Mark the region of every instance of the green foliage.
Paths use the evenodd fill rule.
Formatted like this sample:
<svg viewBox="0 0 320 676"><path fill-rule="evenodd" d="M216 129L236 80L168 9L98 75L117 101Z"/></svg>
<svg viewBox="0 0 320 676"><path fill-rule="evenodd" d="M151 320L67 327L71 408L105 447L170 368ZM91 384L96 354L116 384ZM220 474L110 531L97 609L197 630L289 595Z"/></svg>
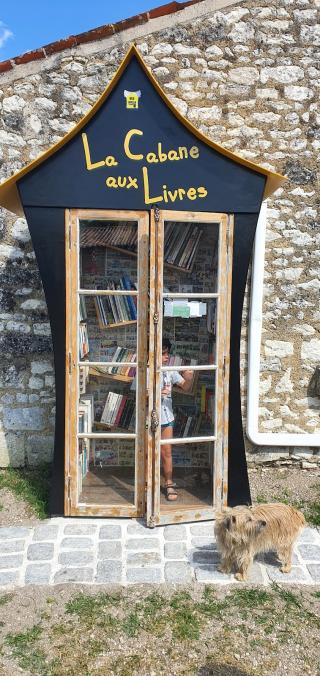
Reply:
<svg viewBox="0 0 320 676"><path fill-rule="evenodd" d="M239 607L248 609L252 608L256 608L272 602L272 595L264 589L254 588L244 588L242 589L237 589L232 592L230 596L230 602Z"/></svg>
<svg viewBox="0 0 320 676"><path fill-rule="evenodd" d="M13 597L14 596L12 593L8 593L0 596L0 607L4 605L10 601Z"/></svg>
<svg viewBox="0 0 320 676"><path fill-rule="evenodd" d="M104 617L106 607L117 605L121 599L120 594L109 594L100 592L102 593L95 595L76 594L70 601L68 601L65 607L67 613L77 615L79 619L87 624L93 624L98 618L101 622Z"/></svg>
<svg viewBox="0 0 320 676"><path fill-rule="evenodd" d="M49 509L49 496L51 480L51 464L45 463L34 469L22 469L8 468L0 471L0 488L6 488L13 492L15 496L27 502L30 506L36 516L41 519L47 518Z"/></svg>

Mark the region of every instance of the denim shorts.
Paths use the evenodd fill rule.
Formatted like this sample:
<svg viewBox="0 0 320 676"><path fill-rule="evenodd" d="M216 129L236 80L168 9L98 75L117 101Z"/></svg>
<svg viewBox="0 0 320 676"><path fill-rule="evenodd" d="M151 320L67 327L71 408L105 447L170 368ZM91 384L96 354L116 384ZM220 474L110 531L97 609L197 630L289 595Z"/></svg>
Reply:
<svg viewBox="0 0 320 676"><path fill-rule="evenodd" d="M161 429L162 429L170 427L174 427L174 421L172 421L167 423L161 424Z"/></svg>

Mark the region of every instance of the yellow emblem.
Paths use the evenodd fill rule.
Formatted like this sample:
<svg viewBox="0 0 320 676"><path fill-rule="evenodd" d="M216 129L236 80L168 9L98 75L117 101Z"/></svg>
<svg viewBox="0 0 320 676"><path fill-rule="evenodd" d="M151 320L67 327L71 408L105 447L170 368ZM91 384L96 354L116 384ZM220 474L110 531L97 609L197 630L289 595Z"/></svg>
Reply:
<svg viewBox="0 0 320 676"><path fill-rule="evenodd" d="M125 90L124 91L124 96L126 99L126 108L131 109L137 109L138 107L139 98L141 97L141 92L140 90L133 92Z"/></svg>

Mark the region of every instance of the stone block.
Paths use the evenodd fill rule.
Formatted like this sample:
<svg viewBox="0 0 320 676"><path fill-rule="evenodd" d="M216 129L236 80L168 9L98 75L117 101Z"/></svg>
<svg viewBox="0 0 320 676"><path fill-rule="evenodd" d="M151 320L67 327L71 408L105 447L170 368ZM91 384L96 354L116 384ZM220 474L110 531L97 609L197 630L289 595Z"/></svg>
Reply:
<svg viewBox="0 0 320 676"><path fill-rule="evenodd" d="M159 549L159 542L158 538L151 537L149 538L136 538L128 539L126 543L127 549L134 550L155 550Z"/></svg>
<svg viewBox="0 0 320 676"><path fill-rule="evenodd" d="M206 536L197 536L191 538L191 542L192 546L196 548L207 549L216 549L216 542L214 537Z"/></svg>
<svg viewBox="0 0 320 676"><path fill-rule="evenodd" d="M11 540L7 541L2 541L0 546L0 550L1 554L20 552L24 550L25 545L25 541L23 540Z"/></svg>
<svg viewBox="0 0 320 676"><path fill-rule="evenodd" d="M22 565L23 561L23 555L13 554L12 555L0 556L0 568L1 570L13 568L18 568Z"/></svg>
<svg viewBox="0 0 320 676"><path fill-rule="evenodd" d="M83 537L67 537L62 540L61 546L62 548L75 549L84 549L91 548L93 545L93 541L91 538Z"/></svg>
<svg viewBox="0 0 320 676"><path fill-rule="evenodd" d="M195 575L197 582L210 583L226 583L234 581L233 575L228 575L219 571L216 565L207 565L205 566L198 566L195 570Z"/></svg>
<svg viewBox="0 0 320 676"><path fill-rule="evenodd" d="M107 526L102 526L100 529L99 535L99 539L103 540L104 539L120 539L121 537L121 526L115 525L105 525Z"/></svg>
<svg viewBox="0 0 320 676"><path fill-rule="evenodd" d="M58 525L52 525L46 524L35 528L33 536L33 541L48 541L55 540L57 537L59 528Z"/></svg>
<svg viewBox="0 0 320 676"><path fill-rule="evenodd" d="M127 527L127 531L128 535L139 535L150 536L151 532L153 537L158 534L158 530L156 529L151 531L144 523L140 522L136 521L138 522L129 523Z"/></svg>
<svg viewBox="0 0 320 676"><path fill-rule="evenodd" d="M190 531L193 536L205 536L207 537L214 536L214 524L211 520L211 522L195 524L190 526Z"/></svg>
<svg viewBox="0 0 320 676"><path fill-rule="evenodd" d="M301 533L298 539L298 543L314 543L318 542L320 545L320 535L316 530L309 527L306 527Z"/></svg>
<svg viewBox="0 0 320 676"><path fill-rule="evenodd" d="M161 568L129 568L127 571L127 582L133 584L148 584L157 583L157 584L161 582Z"/></svg>
<svg viewBox="0 0 320 676"><path fill-rule="evenodd" d="M84 583L93 582L93 568L63 568L54 575L54 584L67 583L77 582Z"/></svg>
<svg viewBox="0 0 320 676"><path fill-rule="evenodd" d="M127 555L127 566L146 566L153 565L161 563L161 557L159 553L155 552L129 552Z"/></svg>
<svg viewBox="0 0 320 676"><path fill-rule="evenodd" d="M27 556L28 560L47 560L52 559L54 552L54 545L51 543L37 543L29 545L27 552Z"/></svg>
<svg viewBox="0 0 320 676"><path fill-rule="evenodd" d="M117 541L104 541L99 543L98 555L98 559L120 559L122 554L122 547L121 542Z"/></svg>
<svg viewBox="0 0 320 676"><path fill-rule="evenodd" d="M220 560L220 556L216 550L201 549L193 550L191 555L193 564L217 564Z"/></svg>
<svg viewBox="0 0 320 676"><path fill-rule="evenodd" d="M320 564L309 564L307 567L310 574L314 582L318 584L320 583Z"/></svg>
<svg viewBox="0 0 320 676"><path fill-rule="evenodd" d="M29 535L30 529L25 527L3 527L1 528L0 529L0 540L15 539L19 539L27 537Z"/></svg>
<svg viewBox="0 0 320 676"><path fill-rule="evenodd" d="M93 562L93 553L80 550L75 551L70 551L60 552L58 560L59 564L66 566L80 566L90 564Z"/></svg>
<svg viewBox="0 0 320 676"><path fill-rule="evenodd" d="M186 558L187 550L185 542L166 542L164 550L165 558L169 559L173 559L177 560Z"/></svg>
<svg viewBox="0 0 320 676"><path fill-rule="evenodd" d="M17 572L19 571L0 571L0 587L2 586L11 585L17 582L19 573Z"/></svg>
<svg viewBox="0 0 320 676"><path fill-rule="evenodd" d="M178 584L182 584L187 583L192 581L193 577L191 568L189 564L181 561L170 561L165 564L165 580L170 583Z"/></svg>
<svg viewBox="0 0 320 676"><path fill-rule="evenodd" d="M183 525L169 525L164 528L164 539L167 541L173 541L186 540L187 536L187 531L185 526Z"/></svg>
<svg viewBox="0 0 320 676"><path fill-rule="evenodd" d="M320 546L316 544L311 544L305 543L307 544L302 544L298 546L298 551L302 558L306 561L312 561L319 562L320 564Z"/></svg>
<svg viewBox="0 0 320 676"><path fill-rule="evenodd" d="M52 460L54 444L54 437L50 435L32 435L27 438L26 444L26 448L28 460L28 465L35 466L40 463L45 462L49 462Z"/></svg>
<svg viewBox="0 0 320 676"><path fill-rule="evenodd" d="M64 534L73 536L80 535L89 536L94 535L97 529L97 525L95 524L69 524L65 526L64 530Z"/></svg>
<svg viewBox="0 0 320 676"><path fill-rule="evenodd" d="M0 467L8 467L6 466L19 467L24 466L25 460L25 444L24 435L20 434L15 434L11 432L5 432L2 428L0 431Z"/></svg>
<svg viewBox="0 0 320 676"><path fill-rule="evenodd" d="M95 582L100 583L121 583L122 566L121 562L119 562L112 560L106 560L98 562L97 567L97 573L95 578Z"/></svg>
<svg viewBox="0 0 320 676"><path fill-rule="evenodd" d="M25 574L25 584L49 584L51 572L51 568L50 564L31 564L27 566Z"/></svg>
<svg viewBox="0 0 320 676"><path fill-rule="evenodd" d="M310 579L308 575L307 570L299 566L293 566L290 573L282 573L279 568L277 568L270 566L266 566L266 571L270 579L275 582L288 583L293 583L310 582Z"/></svg>
<svg viewBox="0 0 320 676"><path fill-rule="evenodd" d="M4 407L3 412L4 427L6 430L23 431L42 430L45 426L45 409L40 407L20 408L10 408Z"/></svg>

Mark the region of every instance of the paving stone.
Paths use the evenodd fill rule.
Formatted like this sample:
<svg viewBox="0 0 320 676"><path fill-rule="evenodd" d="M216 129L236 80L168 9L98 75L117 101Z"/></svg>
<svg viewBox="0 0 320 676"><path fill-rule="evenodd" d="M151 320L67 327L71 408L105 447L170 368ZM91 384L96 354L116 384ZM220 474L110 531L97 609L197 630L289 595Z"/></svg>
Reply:
<svg viewBox="0 0 320 676"><path fill-rule="evenodd" d="M284 583L289 583L310 582L310 580L306 570L301 567L297 566L293 566L290 573L281 573L280 568L275 568L271 566L266 566L266 571L269 577L272 581Z"/></svg>
<svg viewBox="0 0 320 676"><path fill-rule="evenodd" d="M307 544L302 544L304 545L299 545L298 550L303 559L307 561L313 561L320 562L320 547L319 545Z"/></svg>
<svg viewBox="0 0 320 676"><path fill-rule="evenodd" d="M30 531L30 529L22 527L3 527L5 528L0 528L0 540L15 539L19 539L27 537Z"/></svg>
<svg viewBox="0 0 320 676"><path fill-rule="evenodd" d="M17 571L0 571L0 588L1 586L10 585L16 583L18 579L19 572Z"/></svg>
<svg viewBox="0 0 320 676"><path fill-rule="evenodd" d="M74 549L84 549L91 548L93 545L93 541L91 538L81 537L67 537L69 538L64 538L61 543L61 547L63 548Z"/></svg>
<svg viewBox="0 0 320 676"><path fill-rule="evenodd" d="M48 584L50 580L51 568L50 564L31 564L27 566L25 576L25 584Z"/></svg>
<svg viewBox="0 0 320 676"><path fill-rule="evenodd" d="M63 568L57 572L54 577L54 582L57 584L66 582L93 582L93 568Z"/></svg>
<svg viewBox="0 0 320 676"><path fill-rule="evenodd" d="M195 570L195 574L197 582L212 583L221 583L234 582L233 576L223 573L219 571L217 565L208 565L204 566L198 566Z"/></svg>
<svg viewBox="0 0 320 676"><path fill-rule="evenodd" d="M96 524L69 524L65 526L64 530L64 534L66 535L70 535L74 536L79 535L85 535L83 536L89 535L87 536L96 534L97 526Z"/></svg>
<svg viewBox="0 0 320 676"><path fill-rule="evenodd" d="M187 554L186 542L166 542L164 549L165 558L178 560L181 559L185 559Z"/></svg>
<svg viewBox="0 0 320 676"><path fill-rule="evenodd" d="M155 550L159 549L159 540L156 538L132 538L127 540L126 545L127 549L146 550Z"/></svg>
<svg viewBox="0 0 320 676"><path fill-rule="evenodd" d="M136 523L129 523L127 527L127 533L130 535L140 535L149 536L153 537L158 535L159 533L159 529L151 529L147 527L144 523L138 522L134 522Z"/></svg>
<svg viewBox="0 0 320 676"><path fill-rule="evenodd" d="M313 543L316 542L320 542L320 534L314 529L307 527L306 527L301 533L298 539L298 543L302 543L309 542Z"/></svg>
<svg viewBox="0 0 320 676"><path fill-rule="evenodd" d="M140 584L147 583L161 583L161 568L129 568L127 571L127 582L132 583Z"/></svg>
<svg viewBox="0 0 320 676"><path fill-rule="evenodd" d="M58 534L59 529L58 525L47 525L45 524L35 528L33 536L33 540L36 541L48 541L55 540Z"/></svg>
<svg viewBox="0 0 320 676"><path fill-rule="evenodd" d="M51 543L38 543L29 545L27 552L27 556L28 560L48 560L52 559L54 552L54 545Z"/></svg>
<svg viewBox="0 0 320 676"><path fill-rule="evenodd" d="M215 564L220 561L220 557L219 553L215 550L201 549L193 550L191 554L193 564L194 563L198 563L200 564L204 563Z"/></svg>
<svg viewBox="0 0 320 676"><path fill-rule="evenodd" d="M261 565L260 565L256 562L254 562L252 566L250 568L248 576L248 581L249 583L258 584L264 584L264 577L262 571Z"/></svg>
<svg viewBox="0 0 320 676"><path fill-rule="evenodd" d="M98 559L120 559L122 554L122 547L121 542L117 541L107 541L105 542L100 542L98 552Z"/></svg>
<svg viewBox="0 0 320 676"><path fill-rule="evenodd" d="M173 541L186 540L187 536L187 531L185 526L183 525L169 525L164 528L164 536L165 540L169 541Z"/></svg>
<svg viewBox="0 0 320 676"><path fill-rule="evenodd" d="M115 525L105 525L107 526L103 526L100 528L99 537L101 539L120 539L121 537L121 526Z"/></svg>
<svg viewBox="0 0 320 676"><path fill-rule="evenodd" d="M316 583L320 583L320 564L309 564L307 567L309 572L312 577L313 581Z"/></svg>
<svg viewBox="0 0 320 676"><path fill-rule="evenodd" d="M97 569L97 573L95 579L96 583L112 583L121 582L122 564L119 562L112 560L107 560L98 562Z"/></svg>
<svg viewBox="0 0 320 676"><path fill-rule="evenodd" d="M7 541L1 542L0 549L1 554L16 552L20 552L24 550L25 545L25 541L23 540L11 540Z"/></svg>
<svg viewBox="0 0 320 676"><path fill-rule="evenodd" d="M191 538L191 542L192 546L199 548L200 547L204 549L217 549L216 541L213 537L197 536L198 537L193 537Z"/></svg>
<svg viewBox="0 0 320 676"><path fill-rule="evenodd" d="M0 557L0 569L3 569L18 568L22 565L23 561L23 556L21 555L17 555L11 554L13 555L1 556Z"/></svg>
<svg viewBox="0 0 320 676"><path fill-rule="evenodd" d="M93 553L80 550L78 551L66 551L59 554L58 560L60 564L67 566L79 566L89 564L93 562Z"/></svg>
<svg viewBox="0 0 320 676"><path fill-rule="evenodd" d="M206 523L198 524L190 526L190 531L192 535L199 536L208 536L206 537L214 536L214 527L213 522L210 522Z"/></svg>
<svg viewBox="0 0 320 676"><path fill-rule="evenodd" d="M276 552L270 551L269 552L261 553L256 556L255 560L263 564L269 565L274 567L280 569L281 563L277 556ZM293 552L291 561L293 565L300 565L300 561L298 557L296 552Z"/></svg>
<svg viewBox="0 0 320 676"><path fill-rule="evenodd" d="M129 552L127 556L127 566L137 566L142 565L140 566L159 564L161 563L161 557L159 553L155 552Z"/></svg>
<svg viewBox="0 0 320 676"><path fill-rule="evenodd" d="M181 561L170 561L165 564L165 580L170 583L186 583L192 581L192 570L189 564Z"/></svg>

